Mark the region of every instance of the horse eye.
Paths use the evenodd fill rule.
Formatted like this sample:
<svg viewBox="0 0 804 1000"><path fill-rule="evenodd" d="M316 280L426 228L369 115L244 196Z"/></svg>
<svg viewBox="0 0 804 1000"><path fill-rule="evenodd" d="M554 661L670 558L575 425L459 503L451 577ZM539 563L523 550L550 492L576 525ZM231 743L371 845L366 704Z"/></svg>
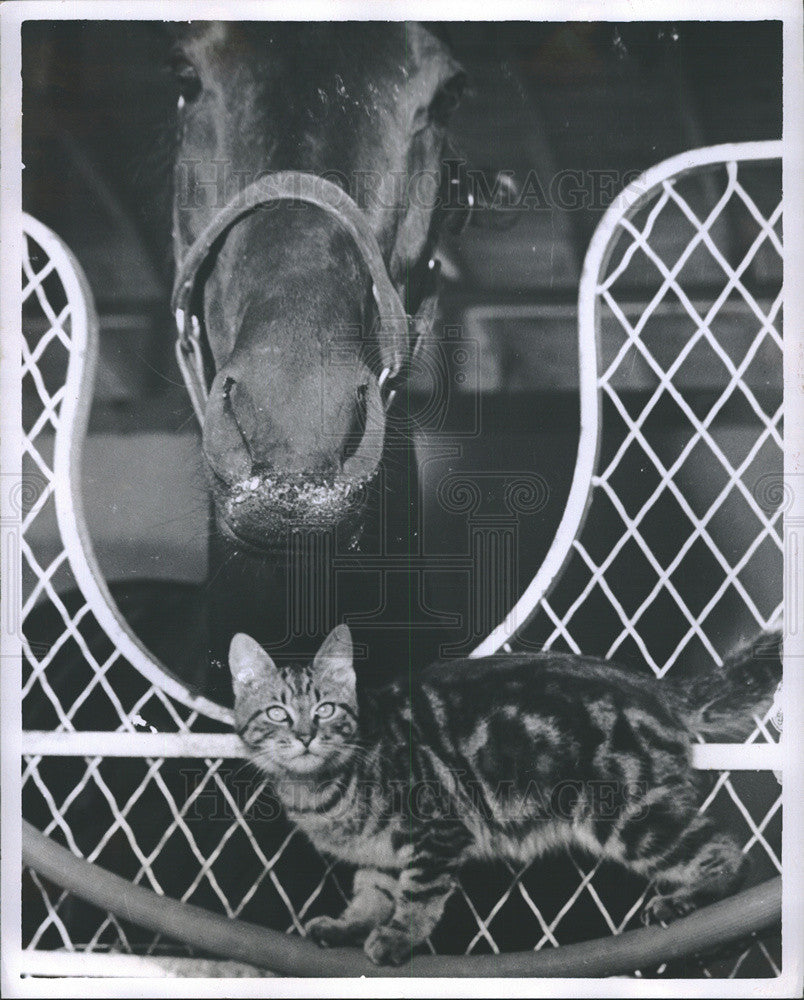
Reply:
<svg viewBox="0 0 804 1000"><path fill-rule="evenodd" d="M440 88L431 102L429 109L429 118L436 124L440 126L446 126L450 118L459 105L465 83L465 76L462 72L451 79Z"/></svg>
<svg viewBox="0 0 804 1000"><path fill-rule="evenodd" d="M278 706L274 705L269 707L266 711L266 715L272 722L279 723L283 723L289 720L288 714L285 710Z"/></svg>
<svg viewBox="0 0 804 1000"><path fill-rule="evenodd" d="M182 53L172 53L169 59L169 68L178 84L180 95L186 102L194 100L201 91L201 81L195 68Z"/></svg>
<svg viewBox="0 0 804 1000"><path fill-rule="evenodd" d="M333 716L335 712L335 706L333 703L325 702L318 705L315 711L318 716L323 719L329 718Z"/></svg>

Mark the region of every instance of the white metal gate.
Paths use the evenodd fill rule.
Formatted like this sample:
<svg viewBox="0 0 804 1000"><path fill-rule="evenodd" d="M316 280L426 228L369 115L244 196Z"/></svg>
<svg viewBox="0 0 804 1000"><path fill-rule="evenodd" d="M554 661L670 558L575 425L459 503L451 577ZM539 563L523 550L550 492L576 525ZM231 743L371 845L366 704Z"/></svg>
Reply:
<svg viewBox="0 0 804 1000"><path fill-rule="evenodd" d="M509 615L474 654L521 644L581 650L583 609L599 605L605 653L615 658L632 649L660 676L690 658L721 662L727 621L739 620L747 633L776 623L781 613L783 491L781 487L781 184L766 179L780 168L781 143L758 143L698 150L661 164L631 184L604 216L587 254L579 297L580 442L571 493L558 535L538 574ZM32 400L24 416L23 624L34 608L48 602L64 627L43 647L24 636L23 800L27 819L76 853L168 895L296 933L313 914L342 907L341 872L318 857L283 820L259 823L264 787L239 781L239 744L229 729L230 713L171 680L136 639L117 610L97 567L82 515L78 466L91 395L97 332L91 295L72 256L53 233L26 217L23 295L28 336L23 347L23 375ZM492 881L467 879L448 913L450 941L469 953L552 946L570 941L580 911L605 935L633 926L646 887L623 885L598 865L570 857L562 899L542 897L538 871L498 871ZM722 811L765 876L780 872L781 796L772 769L779 769L778 735L767 719L759 719L746 745L702 745L698 765L720 772L701 808ZM91 952L97 968L108 952L155 956L183 951L81 902L27 871L24 903L29 969L75 971L74 952ZM695 969L703 975L777 975L778 954L771 942L755 941L743 953ZM64 548L45 557L31 540L37 517L56 515ZM701 401L689 390L692 369L713 365L721 366L718 391ZM670 508L687 528L672 538L673 552L658 551L656 515ZM86 671L82 684L56 675L54 664L68 645L78 650ZM711 592L692 601L682 582L702 566L719 577ZM642 591L622 594L619 558L640 559ZM738 400L743 431L739 443L725 439L718 419ZM684 431L656 446L664 407L671 406ZM629 493L634 465L652 471L648 490L636 499ZM670 344L660 336L670 300L672 317L686 319ZM671 641L656 642L655 613L675 622ZM727 548L714 524L724 510L734 530ZM248 878L232 880L232 858L247 859ZM704 301L698 278L703 271L718 294ZM761 561L765 590L757 591L754 561ZM759 198L751 185L756 171L765 171ZM80 596L67 606L63 594L72 586ZM635 306L634 287L651 289ZM636 371L641 393L629 390ZM53 375L66 362L66 380Z"/></svg>

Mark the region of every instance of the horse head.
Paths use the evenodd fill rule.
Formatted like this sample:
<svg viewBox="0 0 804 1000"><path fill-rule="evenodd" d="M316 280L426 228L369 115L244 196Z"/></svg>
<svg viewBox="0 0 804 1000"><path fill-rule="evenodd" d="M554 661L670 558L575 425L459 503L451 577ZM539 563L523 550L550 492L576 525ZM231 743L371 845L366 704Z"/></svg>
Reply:
<svg viewBox="0 0 804 1000"><path fill-rule="evenodd" d="M219 528L240 548L267 548L288 528L321 529L359 522L367 488L380 468L389 421L383 379L404 367L410 333L381 315L376 256L391 293L406 304L400 311L415 313L428 290L428 266L443 216L437 194L449 115L460 96L464 73L441 41L424 26L393 23L356 24L194 23L176 34L171 63L180 89L174 184L174 252L179 269L206 230L214 230L193 271L192 293L203 334L203 447ZM325 197L281 197L250 203L220 228L214 222L241 191L278 175L320 178ZM348 222L349 212L366 231L363 239ZM331 191L343 191L342 207Z"/></svg>

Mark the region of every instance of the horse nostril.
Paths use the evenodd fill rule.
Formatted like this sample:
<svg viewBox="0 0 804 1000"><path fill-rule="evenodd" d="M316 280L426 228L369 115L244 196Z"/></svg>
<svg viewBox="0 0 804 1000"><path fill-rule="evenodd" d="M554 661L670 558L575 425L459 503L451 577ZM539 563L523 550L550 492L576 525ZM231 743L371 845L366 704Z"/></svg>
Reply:
<svg viewBox="0 0 804 1000"><path fill-rule="evenodd" d="M361 434L365 432L367 416L368 394L369 388L368 384L361 384L356 391L357 401L357 419L359 426L359 430Z"/></svg>
<svg viewBox="0 0 804 1000"><path fill-rule="evenodd" d="M342 450L342 463L346 462L357 450L366 430L369 385L361 384L356 391L356 402L351 425Z"/></svg>
<svg viewBox="0 0 804 1000"><path fill-rule="evenodd" d="M241 423L236 408L234 396L234 391L237 387L237 382L232 376L226 376L222 385L222 394L224 402L224 410L227 410L233 420L246 451L253 465L254 463L254 457L248 437ZM242 407L242 388L239 393L240 401Z"/></svg>

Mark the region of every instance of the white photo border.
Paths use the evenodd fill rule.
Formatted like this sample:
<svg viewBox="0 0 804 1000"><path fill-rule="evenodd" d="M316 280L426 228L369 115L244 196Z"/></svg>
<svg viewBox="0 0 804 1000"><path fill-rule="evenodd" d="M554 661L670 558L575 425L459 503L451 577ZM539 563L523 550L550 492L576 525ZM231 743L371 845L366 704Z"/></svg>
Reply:
<svg viewBox="0 0 804 1000"><path fill-rule="evenodd" d="M2 705L2 798L0 808L0 836L2 843L2 988L4 996L175 997L325 996L390 997L415 995L535 997L577 994L592 997L650 996L785 997L801 995L804 978L804 760L801 748L804 724L804 608L790 604L804 592L804 553L799 546L785 568L785 728L782 740L784 775L782 975L775 979L746 980L534 979L435 980L387 979L175 979L92 979L20 979L21 923L20 640L13 624L19 617L21 563L9 487L21 477L20 287L21 231L21 24L27 20L335 20L350 20L733 21L779 20L783 22L784 266L785 356L785 476L804 476L804 282L800 271L804 253L804 72L802 68L803 10L798 0L641 0L501 0L492 8L480 0L298 0L291 5L270 0L145 0L124 4L102 0L63 2L11 0L0 9L0 65L2 69L2 129L0 193L2 236L0 315L0 471L0 549L3 585L0 612L0 698ZM804 527L804 492L798 491L785 523L786 536L793 526Z"/></svg>

